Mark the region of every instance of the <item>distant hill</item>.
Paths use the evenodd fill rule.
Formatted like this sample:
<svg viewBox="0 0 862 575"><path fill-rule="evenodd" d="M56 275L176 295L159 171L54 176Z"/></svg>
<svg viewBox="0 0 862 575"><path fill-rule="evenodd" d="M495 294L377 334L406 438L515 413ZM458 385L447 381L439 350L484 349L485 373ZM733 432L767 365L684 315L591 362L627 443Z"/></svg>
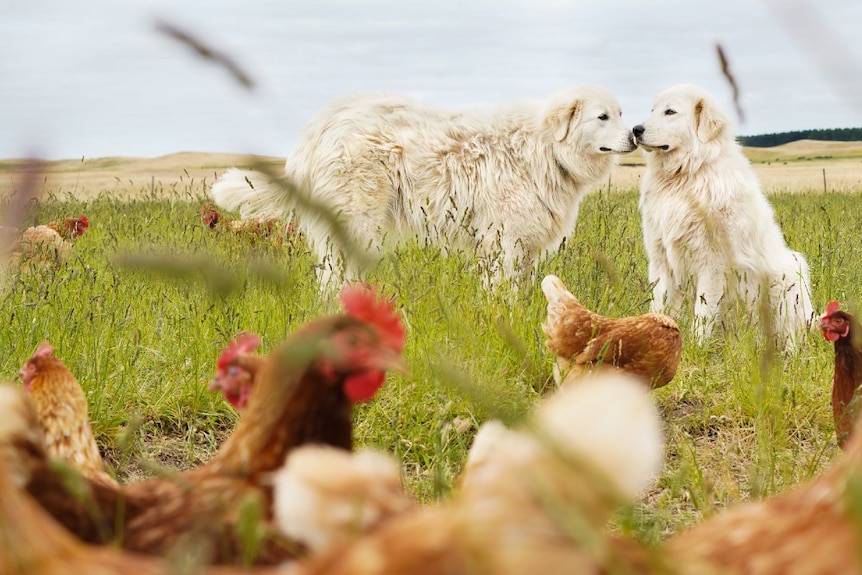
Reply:
<svg viewBox="0 0 862 575"><path fill-rule="evenodd" d="M738 139L742 145L753 147L771 147L805 139L810 140L835 141L862 141L862 127L858 128L822 129L784 132L760 135L746 136L739 136Z"/></svg>

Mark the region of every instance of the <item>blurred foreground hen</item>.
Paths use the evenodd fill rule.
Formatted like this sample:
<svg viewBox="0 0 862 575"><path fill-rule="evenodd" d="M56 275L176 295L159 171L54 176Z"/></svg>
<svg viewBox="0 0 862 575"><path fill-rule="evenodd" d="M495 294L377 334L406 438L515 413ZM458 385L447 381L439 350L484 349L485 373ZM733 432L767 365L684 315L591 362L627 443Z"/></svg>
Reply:
<svg viewBox="0 0 862 575"><path fill-rule="evenodd" d="M843 448L859 412L857 391L862 383L862 329L854 316L839 309L838 301L830 301L819 325L826 340L834 343L835 358L831 401L836 435L839 446Z"/></svg>
<svg viewBox="0 0 862 575"><path fill-rule="evenodd" d="M625 374L599 374L580 385L564 388L540 407L521 431L499 427L490 442L494 447L478 458L451 502L426 507L398 516L353 543L313 557L298 569L301 574L450 575L573 573L588 574L633 572L624 552L625 541L612 548L604 531L607 519L616 506L639 491L659 471L663 456L660 418L643 385ZM633 544L638 567L647 568L649 552Z"/></svg>
<svg viewBox="0 0 862 575"><path fill-rule="evenodd" d="M849 575L862 573L860 542L862 536L862 435L855 433L847 445L845 454L828 472L800 487L763 501L738 505L670 539L665 549L679 562L705 561L732 574L771 575L798 574Z"/></svg>
<svg viewBox="0 0 862 575"><path fill-rule="evenodd" d="M682 342L679 328L673 319L663 314L653 313L630 317L612 318L599 315L584 307L567 289L558 277L549 274L543 280L541 286L547 301L547 317L542 326L548 349L557 355L555 378L559 384L563 374L572 371L579 376L582 367L593 368L600 365L609 365L642 378L654 389L664 386L672 380L676 373L681 356Z"/></svg>
<svg viewBox="0 0 862 575"><path fill-rule="evenodd" d="M30 472L13 450L22 449L38 452L42 449L42 439L35 413L24 395L11 385L0 385L0 410L4 414L0 422L0 572L4 575L64 575L70 573L104 574L137 573L143 575L168 572L166 568L159 569L152 562L121 555L114 550L84 546L43 511L21 488Z"/></svg>
<svg viewBox="0 0 862 575"><path fill-rule="evenodd" d="M54 355L52 346L44 341L22 367L19 374L35 408L40 426L45 438L49 456L66 460L76 467L86 477L112 485L116 485L115 480L107 473L91 428L86 397L78 381L68 368Z"/></svg>
<svg viewBox="0 0 862 575"><path fill-rule="evenodd" d="M256 376L242 420L212 460L201 467L170 477L154 478L109 492L94 482L88 483L90 504L85 506L73 497L58 497L55 492L58 481L47 472L31 476L28 489L57 519L88 542L108 542L115 538L124 549L160 555L180 547L205 561L245 563L274 563L302 552L294 542L284 540L272 527L272 488L269 474L282 466L288 453L297 446L314 442L348 450L352 447L352 404L371 399L384 382L386 370L405 368L399 354L403 351L405 334L401 319L391 302L379 299L373 291L359 286L350 286L341 293L345 313L316 319L304 325L270 354Z"/></svg>
<svg viewBox="0 0 862 575"><path fill-rule="evenodd" d="M70 574L103 575L170 575L180 573L196 573L200 575L234 575L255 573L259 575L275 575L275 570L260 569L253 571L225 568L201 568L197 565L138 555L106 547L85 545L57 523L21 488L31 471L21 466L22 460L14 451L24 449L43 457L42 440L35 414L31 404L18 388L8 385L0 385L0 412L4 414L0 422L0 575L66 575Z"/></svg>

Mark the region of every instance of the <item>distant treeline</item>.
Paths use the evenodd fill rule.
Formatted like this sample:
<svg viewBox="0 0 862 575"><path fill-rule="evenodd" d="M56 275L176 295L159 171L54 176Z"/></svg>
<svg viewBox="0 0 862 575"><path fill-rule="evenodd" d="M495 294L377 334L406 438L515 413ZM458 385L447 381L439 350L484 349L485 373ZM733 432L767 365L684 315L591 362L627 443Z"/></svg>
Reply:
<svg viewBox="0 0 862 575"><path fill-rule="evenodd" d="M785 132L750 136L742 136L738 137L739 142L746 146L759 147L770 147L804 139L834 141L862 141L862 127L857 128L821 129Z"/></svg>

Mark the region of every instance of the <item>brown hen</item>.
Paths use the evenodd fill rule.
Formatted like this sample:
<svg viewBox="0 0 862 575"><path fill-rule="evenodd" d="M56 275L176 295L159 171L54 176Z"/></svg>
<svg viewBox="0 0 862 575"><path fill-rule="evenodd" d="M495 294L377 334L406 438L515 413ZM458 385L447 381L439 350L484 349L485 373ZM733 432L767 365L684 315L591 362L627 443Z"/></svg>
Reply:
<svg viewBox="0 0 862 575"><path fill-rule="evenodd" d="M266 357L250 354L259 347L261 341L258 335L244 332L238 335L220 354L216 362L216 373L207 388L211 391L220 391L228 402L239 412L244 410L258 374L263 368L267 361Z"/></svg>
<svg viewBox="0 0 862 575"><path fill-rule="evenodd" d="M44 435L49 456L66 460L87 477L111 485L116 485L114 478L107 473L91 427L86 396L76 378L60 359L54 356L54 350L48 342L43 342L21 368L19 374L36 410L40 427Z"/></svg>
<svg viewBox="0 0 862 575"><path fill-rule="evenodd" d="M1 228L0 233L0 239L11 246L9 251L11 255L10 262L13 266L29 265L44 266L56 265L66 260L71 252L72 246L76 239L85 233L89 226L89 219L83 215L76 218L67 218L50 222L47 224L30 227L22 231L16 228Z"/></svg>
<svg viewBox="0 0 862 575"><path fill-rule="evenodd" d="M826 340L834 343L835 358L831 399L837 442L843 448L859 412L857 391L862 383L862 329L854 316L839 309L838 301L830 301L819 325Z"/></svg>
<svg viewBox="0 0 862 575"><path fill-rule="evenodd" d="M285 223L281 220L277 219L259 217L248 219L232 219L224 214L214 206L210 204L203 204L201 211L201 219L206 226L213 230L223 230L253 241L264 238L275 245L280 245L297 235L292 223Z"/></svg>
<svg viewBox="0 0 862 575"><path fill-rule="evenodd" d="M391 302L379 301L374 293L363 287L350 286L341 293L346 313L313 320L296 331L272 353L258 374L240 424L210 462L201 467L169 477L154 478L122 488L111 497L91 482L92 506L101 512L84 517L68 503L69 497L59 500L50 493L28 489L58 520L89 542L105 542L105 528L125 549L160 555L185 544L211 562L272 564L300 553L298 546L278 536L271 527L272 491L269 474L283 465L287 453L301 444L320 443L348 450L352 447L352 404L371 399L383 383L386 369L403 369L404 327ZM40 477L34 477L29 484L39 485ZM55 480L41 479L46 488ZM259 526L254 517L264 519Z"/></svg>
<svg viewBox="0 0 862 575"><path fill-rule="evenodd" d="M661 387L670 382L676 374L682 351L682 342L679 327L673 319L663 314L651 313L638 316L619 318L604 317L591 311L581 304L566 288L557 276L549 275L542 280L541 287L547 301L547 317L542 326L548 349L557 355L555 377L558 384L568 371L580 376L581 368L591 369L601 366L610 366L644 379L653 389Z"/></svg>
<svg viewBox="0 0 862 575"><path fill-rule="evenodd" d="M78 217L66 217L61 220L55 220L48 223L47 226L56 232L67 242L73 242L87 231L89 227L89 221L87 215L82 215Z"/></svg>

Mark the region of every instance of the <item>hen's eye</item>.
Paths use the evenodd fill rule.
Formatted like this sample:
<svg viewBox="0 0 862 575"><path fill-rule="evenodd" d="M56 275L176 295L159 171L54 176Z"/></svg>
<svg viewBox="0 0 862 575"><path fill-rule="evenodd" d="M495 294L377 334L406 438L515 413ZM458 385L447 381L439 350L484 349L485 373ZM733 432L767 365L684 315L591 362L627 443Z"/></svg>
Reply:
<svg viewBox="0 0 862 575"><path fill-rule="evenodd" d="M597 118L600 120L605 121L609 119L609 115L605 113L606 114L602 114Z"/></svg>
<svg viewBox="0 0 862 575"><path fill-rule="evenodd" d="M669 116L676 114L676 111L672 109L666 109L664 113L664 115Z"/></svg>

